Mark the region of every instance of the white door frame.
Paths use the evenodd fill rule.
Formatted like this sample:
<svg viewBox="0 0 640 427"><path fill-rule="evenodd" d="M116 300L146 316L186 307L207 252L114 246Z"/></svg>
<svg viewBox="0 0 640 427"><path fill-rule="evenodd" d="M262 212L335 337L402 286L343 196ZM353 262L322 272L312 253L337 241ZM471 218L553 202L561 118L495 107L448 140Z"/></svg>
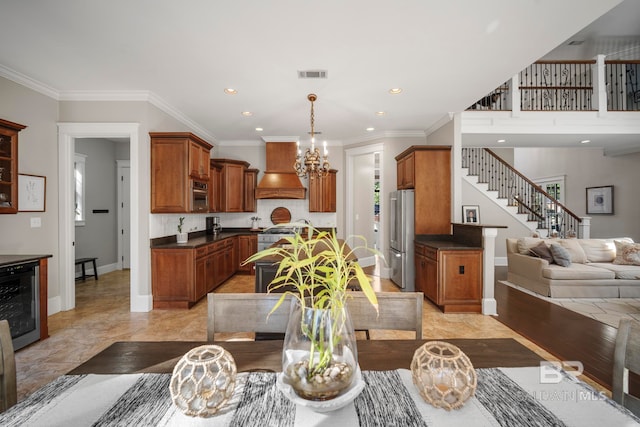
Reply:
<svg viewBox="0 0 640 427"><path fill-rule="evenodd" d="M346 184L345 222L346 236L350 236L354 234L355 225L353 200L354 200L355 185L354 178L354 158L366 154L380 153L380 176L383 177L383 160L384 144L379 143L368 145L345 150L346 158L346 170L345 174ZM380 243L383 250L387 245L383 239L386 235L386 231L384 225L384 221L381 221L379 230L380 236ZM382 214L385 202L383 196L380 199L380 211ZM384 187L383 180L381 177L380 182L380 194L384 194ZM382 275L384 278L384 271Z"/></svg>
<svg viewBox="0 0 640 427"><path fill-rule="evenodd" d="M122 233L124 218L123 219L122 205L124 196L121 183L117 182L117 204L118 202L117 211L117 240L118 244L117 257L117 267L120 271L125 267L123 262L125 250L124 249L124 238ZM121 177L123 169L130 169L130 160L116 160L117 168L117 177ZM131 197L128 198L130 199L126 201L130 207ZM129 210L129 224L131 221L130 208ZM129 236L131 236L130 229L129 231ZM130 268L130 259L128 264Z"/></svg>
<svg viewBox="0 0 640 427"><path fill-rule="evenodd" d="M58 155L59 215L59 281L61 304L61 310L69 310L75 308L75 225L74 204L75 188L73 167L76 138L129 138L130 144L130 156L132 167L130 192L131 198L131 276L130 283L131 311L149 311L151 308L137 306L140 299L137 280L138 258L140 244L138 231L139 227L139 194L136 165L139 154L139 123L58 123Z"/></svg>

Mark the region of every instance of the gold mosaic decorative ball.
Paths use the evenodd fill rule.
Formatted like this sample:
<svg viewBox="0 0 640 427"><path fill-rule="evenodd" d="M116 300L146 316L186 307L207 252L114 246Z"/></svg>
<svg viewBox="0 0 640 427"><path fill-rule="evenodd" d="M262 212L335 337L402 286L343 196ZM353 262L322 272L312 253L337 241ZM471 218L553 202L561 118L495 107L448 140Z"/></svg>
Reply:
<svg viewBox="0 0 640 427"><path fill-rule="evenodd" d="M170 391L173 402L185 415L201 417L210 417L220 410L232 395L235 387L237 370L235 361L230 353L220 346L214 345L203 345L190 350L179 360L174 369L170 383Z"/></svg>
<svg viewBox="0 0 640 427"><path fill-rule="evenodd" d="M445 410L458 409L470 398L474 395L477 384L477 375L468 357L457 347L449 343L437 341L429 341L415 351L411 366L412 376L414 384L425 401L438 408L444 408Z"/></svg>

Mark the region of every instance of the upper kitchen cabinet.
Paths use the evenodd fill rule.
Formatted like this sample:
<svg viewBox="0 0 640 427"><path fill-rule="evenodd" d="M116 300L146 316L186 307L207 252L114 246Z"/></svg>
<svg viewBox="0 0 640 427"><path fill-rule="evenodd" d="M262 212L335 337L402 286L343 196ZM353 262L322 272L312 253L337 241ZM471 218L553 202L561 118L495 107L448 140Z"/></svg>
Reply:
<svg viewBox="0 0 640 427"><path fill-rule="evenodd" d="M16 214L18 211L18 133L27 126L0 119L0 214Z"/></svg>
<svg viewBox="0 0 640 427"><path fill-rule="evenodd" d="M255 191L257 184L257 179L258 169L246 169L244 173L244 205L243 203L244 212L257 212L257 202L255 196Z"/></svg>
<svg viewBox="0 0 640 427"><path fill-rule="evenodd" d="M244 184L245 172L249 166L248 162L238 160L215 158L211 162L222 166L221 181L221 207L220 212L244 212L245 189Z"/></svg>
<svg viewBox="0 0 640 427"><path fill-rule="evenodd" d="M412 152L401 158L397 160L397 187L399 190L406 189L411 189L415 188L415 176L414 172L415 160L415 154Z"/></svg>
<svg viewBox="0 0 640 427"><path fill-rule="evenodd" d="M210 164L209 196L210 212L222 212L222 190L223 178L222 174L223 170L223 165L216 163L211 159Z"/></svg>
<svg viewBox="0 0 640 427"><path fill-rule="evenodd" d="M209 167L207 162L202 166L203 160L209 158L212 145L191 133L183 132L151 132L151 213L180 213L203 212L209 211L208 192Z"/></svg>
<svg viewBox="0 0 640 427"><path fill-rule="evenodd" d="M332 169L325 175L319 176L315 175L309 176L309 212L336 212L336 178L337 170Z"/></svg>
<svg viewBox="0 0 640 427"><path fill-rule="evenodd" d="M415 189L415 234L451 234L451 146L412 146L395 157L398 169L398 189Z"/></svg>

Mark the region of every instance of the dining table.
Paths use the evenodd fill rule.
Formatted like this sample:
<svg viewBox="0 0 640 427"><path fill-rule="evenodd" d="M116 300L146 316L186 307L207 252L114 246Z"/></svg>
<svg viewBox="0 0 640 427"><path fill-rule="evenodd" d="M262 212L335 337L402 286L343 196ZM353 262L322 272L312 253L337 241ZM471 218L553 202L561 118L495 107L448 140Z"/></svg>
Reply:
<svg viewBox="0 0 640 427"><path fill-rule="evenodd" d="M511 338L491 339L449 339L443 340L458 347L473 364L477 377L475 394L460 409L448 410L435 407L425 401L412 379L411 364L415 352L429 340L363 340L357 342L359 388L336 398L335 406L329 401L322 406L293 397L282 388L281 375L283 341L245 341L199 342L192 341L116 342L66 374L47 384L0 415L0 426L304 426L597 426L607 425L624 426L640 425L640 419L569 372L547 362L533 351ZM236 383L232 396L215 415L205 418L184 415L172 401L169 387L174 366L186 352L201 345L218 345L231 353L237 368Z"/></svg>

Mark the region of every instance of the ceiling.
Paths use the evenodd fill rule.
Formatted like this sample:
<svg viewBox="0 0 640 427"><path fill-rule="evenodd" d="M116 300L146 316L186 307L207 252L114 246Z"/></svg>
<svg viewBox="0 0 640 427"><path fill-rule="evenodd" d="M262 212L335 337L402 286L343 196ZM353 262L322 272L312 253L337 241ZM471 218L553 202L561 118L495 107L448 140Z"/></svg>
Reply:
<svg viewBox="0 0 640 427"><path fill-rule="evenodd" d="M114 0L107 2L79 0L43 0L19 1L0 0L0 75L24 83L61 100L86 99L135 99L146 96L155 104L184 118L200 136L213 142L249 141L272 136L298 136L304 140L310 130L308 93L316 93L315 127L330 144L348 144L381 136L421 134L451 112L459 112L528 65L546 55L564 59L591 59L597 53L614 53L623 59L629 54L638 59L640 0L627 0L600 19L621 0L484 0L434 1L330 0L312 2L297 0L216 2L208 0ZM327 70L327 79L298 79L299 70ZM578 46L566 46L573 35L586 42ZM387 91L398 86L404 91L394 96ZM236 95L224 94L225 87L237 89Z"/></svg>

